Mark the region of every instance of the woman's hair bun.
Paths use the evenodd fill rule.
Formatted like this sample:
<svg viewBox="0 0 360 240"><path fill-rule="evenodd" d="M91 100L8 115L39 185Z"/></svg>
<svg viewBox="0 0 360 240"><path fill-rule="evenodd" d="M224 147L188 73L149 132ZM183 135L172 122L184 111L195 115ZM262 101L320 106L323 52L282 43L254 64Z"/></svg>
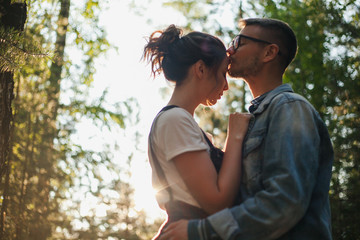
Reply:
<svg viewBox="0 0 360 240"><path fill-rule="evenodd" d="M151 63L152 71L153 75L159 74L163 71L162 66L162 61L165 55L169 54L169 49L171 45L175 42L179 40L182 34L182 30L174 25L172 24L163 31L156 31L151 34L147 44L146 44L144 48L143 59Z"/></svg>
<svg viewBox="0 0 360 240"><path fill-rule="evenodd" d="M159 38L159 48L165 53L167 52L170 45L176 41L179 40L182 33L182 30L174 25L170 25L166 30L162 32ZM157 33L156 32L151 35L152 38L152 36Z"/></svg>
<svg viewBox="0 0 360 240"><path fill-rule="evenodd" d="M151 34L148 41L144 48L143 59L151 63L152 73L154 77L162 72L167 80L175 82L177 86L185 79L191 66L198 61L201 60L205 63L207 67L217 70L222 61L226 56L226 49L221 40L216 37L206 33L198 32L194 31L182 36L182 30L174 25L171 25L162 31L156 31Z"/></svg>

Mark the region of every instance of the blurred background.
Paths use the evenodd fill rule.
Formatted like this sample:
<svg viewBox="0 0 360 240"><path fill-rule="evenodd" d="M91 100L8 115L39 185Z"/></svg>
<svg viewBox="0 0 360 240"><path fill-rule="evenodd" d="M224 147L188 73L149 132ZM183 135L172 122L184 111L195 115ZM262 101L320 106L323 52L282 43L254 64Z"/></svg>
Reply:
<svg viewBox="0 0 360 240"><path fill-rule="evenodd" d="M0 239L34 240L51 239L119 239L134 240L151 239L166 216L157 206L151 184L151 171L147 157L147 136L154 116L167 102L173 87L161 76L151 78L149 65L141 60L143 49L150 34L174 24L184 29L184 33L195 30L217 35L227 46L240 30L237 23L240 18L257 17L272 17L288 22L297 35L299 48L297 57L287 70L284 79L295 91L305 96L317 109L327 125L334 145L335 157L330 192L333 232L333 239L360 239L360 14L360 0L331 1L327 0L173 0L3 0L0 4L0 152ZM225 137L228 114L235 111L246 112L251 96L242 80L229 79L230 89L214 107L199 107L196 112L196 119L202 128L215 136L215 144L221 147Z"/></svg>

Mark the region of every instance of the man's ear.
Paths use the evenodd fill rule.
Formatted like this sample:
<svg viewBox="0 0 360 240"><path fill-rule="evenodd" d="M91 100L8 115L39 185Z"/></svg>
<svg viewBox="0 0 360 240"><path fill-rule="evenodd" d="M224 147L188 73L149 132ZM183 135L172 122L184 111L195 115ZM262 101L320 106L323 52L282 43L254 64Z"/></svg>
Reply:
<svg viewBox="0 0 360 240"><path fill-rule="evenodd" d="M279 50L279 46L276 44L269 44L265 49L263 61L266 62L273 61L271 60L275 59L278 54Z"/></svg>
<svg viewBox="0 0 360 240"><path fill-rule="evenodd" d="M206 68L205 66L205 62L204 64L203 60L198 60L194 65L194 72L197 78L202 79L205 75Z"/></svg>

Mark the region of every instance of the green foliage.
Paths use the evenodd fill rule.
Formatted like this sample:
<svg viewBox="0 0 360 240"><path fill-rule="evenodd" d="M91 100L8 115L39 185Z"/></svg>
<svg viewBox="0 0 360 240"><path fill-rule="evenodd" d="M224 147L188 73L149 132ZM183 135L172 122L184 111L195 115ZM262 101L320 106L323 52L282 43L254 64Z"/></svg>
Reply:
<svg viewBox="0 0 360 240"><path fill-rule="evenodd" d="M234 35L234 28L236 25L236 21L234 21L233 27L225 26L223 23L222 18L228 18L229 10L233 16L238 17L241 10L241 2L237 1L229 0L220 1L206 0L189 0L185 1L164 1L163 5L166 7L171 7L176 9L180 12L186 17L187 21L186 25L182 27L188 31L196 30L203 31L220 36L224 38L232 38Z"/></svg>
<svg viewBox="0 0 360 240"><path fill-rule="evenodd" d="M290 1L274 1L273 5L266 1L264 8L267 16L281 19L289 23L297 34L299 42L299 50L298 55L287 72L285 77L286 81L291 83L296 91L306 96L320 112L326 122L334 144L335 158L330 194L333 220L333 239L356 239L360 233L358 228L360 203L359 198L360 168L359 155L360 151L359 136L360 99L359 66L360 54L358 50L360 41L359 33L360 27L357 21L359 14L358 1L346 1L339 3L324 1ZM276 11L267 6L277 5Z"/></svg>
<svg viewBox="0 0 360 240"><path fill-rule="evenodd" d="M1 45L0 52L0 72L13 71L19 69L25 65L30 61L30 58L49 57L49 54L41 53L43 50L37 43L36 41L28 41L28 36L23 36L21 32L17 30L6 28L4 26L0 26L0 41Z"/></svg>
<svg viewBox="0 0 360 240"><path fill-rule="evenodd" d="M6 218L6 239L109 239L122 239L127 235L131 239L147 239L149 232L138 229L146 229L147 223L144 213L135 211L133 207L132 190L122 166L114 161L114 153L119 143L104 144L97 150L81 145L74 140L74 136L80 124L86 121L96 126L102 131L118 131L122 133L125 128L138 122L137 102L133 99L110 104L105 90L97 100L94 96L90 102L90 92L94 76L96 59L105 54L111 47L106 38L106 33L98 21L98 16L103 7L100 1L89 0L81 3L67 0L51 1L28 1L28 19L25 31L21 38L23 47L35 42L39 45L39 49L51 49L56 55L52 61L46 57L26 58L26 64L22 64L15 73L15 98L13 103L14 117L11 159L10 191L6 197L10 200ZM96 208L101 205L108 212L104 215L98 214ZM12 60L17 68L22 60ZM5 186L0 184L1 193ZM90 201L91 206L85 210ZM124 224L122 220L130 220Z"/></svg>

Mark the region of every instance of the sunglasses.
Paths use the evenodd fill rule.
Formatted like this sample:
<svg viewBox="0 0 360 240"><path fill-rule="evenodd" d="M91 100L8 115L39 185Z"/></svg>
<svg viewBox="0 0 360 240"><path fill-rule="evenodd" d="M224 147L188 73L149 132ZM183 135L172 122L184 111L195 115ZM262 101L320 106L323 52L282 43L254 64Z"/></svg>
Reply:
<svg viewBox="0 0 360 240"><path fill-rule="evenodd" d="M262 43L269 44L273 44L273 43L263 40L255 38L241 34L239 34L231 41L230 45L233 49L235 52L239 47L241 42L241 38L248 39L252 41ZM281 55L281 53L279 49L278 55Z"/></svg>

